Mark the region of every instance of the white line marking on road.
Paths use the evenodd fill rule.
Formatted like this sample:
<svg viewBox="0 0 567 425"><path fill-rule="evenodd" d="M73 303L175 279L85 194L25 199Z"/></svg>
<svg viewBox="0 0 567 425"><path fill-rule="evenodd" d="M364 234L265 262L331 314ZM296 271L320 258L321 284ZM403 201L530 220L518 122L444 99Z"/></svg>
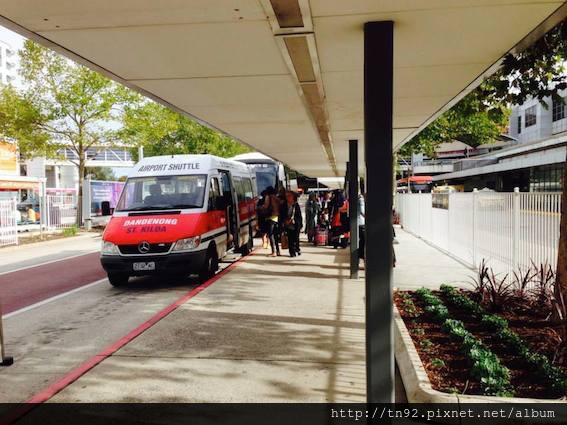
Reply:
<svg viewBox="0 0 567 425"><path fill-rule="evenodd" d="M3 319L7 319L20 314L31 310L52 302L97 285L108 281L106 278L93 282L60 294L54 296L43 300L31 305L27 306L15 311L2 316Z"/></svg>
<svg viewBox="0 0 567 425"><path fill-rule="evenodd" d="M99 252L100 249L90 250L90 251L62 258L47 261L42 263L26 266L3 272L0 272L0 276L7 274L25 270L28 269L42 266L54 263L71 259L86 255L93 254L91 253Z"/></svg>

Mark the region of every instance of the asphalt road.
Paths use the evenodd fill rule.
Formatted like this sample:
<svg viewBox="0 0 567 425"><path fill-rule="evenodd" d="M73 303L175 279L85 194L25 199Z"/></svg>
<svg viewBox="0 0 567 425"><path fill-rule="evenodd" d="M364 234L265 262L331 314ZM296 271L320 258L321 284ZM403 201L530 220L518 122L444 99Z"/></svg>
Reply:
<svg viewBox="0 0 567 425"><path fill-rule="evenodd" d="M122 288L114 288L108 283L99 262L97 249L101 241L96 238L84 239L22 247L8 251L0 250L0 262L5 270L0 269L0 301L4 307L3 316L5 340L7 354L14 357L15 363L8 367L0 367L0 402L23 402L89 359L198 285L199 281L195 278L183 276L165 279L158 277L133 278L128 285ZM81 244L79 252L75 248Z"/></svg>

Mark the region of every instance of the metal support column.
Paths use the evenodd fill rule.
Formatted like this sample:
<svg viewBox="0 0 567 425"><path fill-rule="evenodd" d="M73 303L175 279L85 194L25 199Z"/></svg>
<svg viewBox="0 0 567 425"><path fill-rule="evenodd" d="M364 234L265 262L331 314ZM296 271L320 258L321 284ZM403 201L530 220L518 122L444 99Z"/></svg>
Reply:
<svg viewBox="0 0 567 425"><path fill-rule="evenodd" d="M388 21L369 22L364 25L364 98L366 189L366 349L367 375L367 401L371 403L388 403L394 401L394 377L392 280L393 250L392 220L393 186L393 152L392 143L393 123L392 119L393 99L393 22Z"/></svg>
<svg viewBox="0 0 567 425"><path fill-rule="evenodd" d="M350 279L357 279L359 270L359 254L358 247L359 243L358 226L358 144L358 140L349 140L349 151L348 188L349 210L350 240Z"/></svg>

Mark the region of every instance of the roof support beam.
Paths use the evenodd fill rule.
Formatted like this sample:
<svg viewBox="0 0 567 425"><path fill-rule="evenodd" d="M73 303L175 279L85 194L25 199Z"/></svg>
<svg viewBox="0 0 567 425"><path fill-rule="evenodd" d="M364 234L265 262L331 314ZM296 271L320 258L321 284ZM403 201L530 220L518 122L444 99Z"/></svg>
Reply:
<svg viewBox="0 0 567 425"><path fill-rule="evenodd" d="M292 75L299 94L310 117L314 128L319 137L319 141L327 157L333 172L338 176L336 161L325 98L325 94L323 86L308 0L261 0L270 21L271 26L283 58L287 65Z"/></svg>

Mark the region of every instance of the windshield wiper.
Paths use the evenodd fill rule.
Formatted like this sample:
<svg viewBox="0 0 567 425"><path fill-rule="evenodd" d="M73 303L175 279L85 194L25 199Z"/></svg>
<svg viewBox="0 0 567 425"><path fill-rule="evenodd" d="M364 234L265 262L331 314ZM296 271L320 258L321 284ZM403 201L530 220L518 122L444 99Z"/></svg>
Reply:
<svg viewBox="0 0 567 425"><path fill-rule="evenodd" d="M200 208L200 206L199 205L189 204L177 204L172 206L174 207L172 208Z"/></svg>
<svg viewBox="0 0 567 425"><path fill-rule="evenodd" d="M169 205L165 205L163 206L142 206L119 210L120 211L122 212L137 211L158 210L171 209L176 207Z"/></svg>

